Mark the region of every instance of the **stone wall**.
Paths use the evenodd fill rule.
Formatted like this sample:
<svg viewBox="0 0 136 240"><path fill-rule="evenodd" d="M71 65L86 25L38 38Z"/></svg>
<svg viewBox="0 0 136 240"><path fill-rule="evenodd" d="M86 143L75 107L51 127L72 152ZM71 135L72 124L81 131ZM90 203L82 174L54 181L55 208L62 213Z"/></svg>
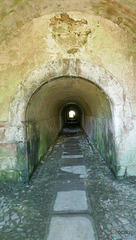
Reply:
<svg viewBox="0 0 136 240"><path fill-rule="evenodd" d="M29 119L28 117L27 124L27 145L28 163L29 177L30 177L43 157L54 141L57 136L57 135L59 132L59 121L58 117L55 118L46 120L40 120L36 122L34 122L31 120L29 124Z"/></svg>
<svg viewBox="0 0 136 240"><path fill-rule="evenodd" d="M116 176L117 172L117 166L116 151L114 135L114 129L112 121L112 119L108 118L103 118L87 117L86 120L86 127L85 129L88 136L92 139L94 144L100 153L107 163L107 164L112 171Z"/></svg>

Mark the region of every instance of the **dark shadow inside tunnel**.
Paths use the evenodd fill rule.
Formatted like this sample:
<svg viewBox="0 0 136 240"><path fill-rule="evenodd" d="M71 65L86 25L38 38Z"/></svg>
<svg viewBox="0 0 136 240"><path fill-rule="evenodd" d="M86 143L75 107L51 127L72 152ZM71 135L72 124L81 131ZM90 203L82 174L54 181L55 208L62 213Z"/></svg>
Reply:
<svg viewBox="0 0 136 240"><path fill-rule="evenodd" d="M55 140L62 128L66 125L68 129L79 127L85 131L89 138L91 138L97 148L101 154L105 159L109 167L114 169L114 165L116 165L116 158L114 140L114 132L112 120L112 113L111 104L107 96L100 87L88 80L76 77L58 77L60 78L53 79L43 85L38 89L35 92L31 97L28 104L26 112L26 119L27 153L29 173L30 177L34 171L39 163L41 159L47 152Z"/></svg>

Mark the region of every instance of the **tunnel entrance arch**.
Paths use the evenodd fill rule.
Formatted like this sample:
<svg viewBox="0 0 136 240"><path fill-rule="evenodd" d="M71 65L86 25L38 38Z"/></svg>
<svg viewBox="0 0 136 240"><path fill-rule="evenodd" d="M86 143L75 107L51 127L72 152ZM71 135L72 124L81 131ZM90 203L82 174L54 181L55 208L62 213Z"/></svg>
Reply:
<svg viewBox="0 0 136 240"><path fill-rule="evenodd" d="M22 171L25 171L25 166L27 172L28 161L27 157L26 142L26 127L27 123L25 117L25 112L30 99L34 92L44 84L50 82L52 79L64 76L73 77L79 77L87 80L97 85L104 92L106 97L109 101L111 108L112 112L113 130L113 134L115 143L116 161L113 162L111 167L116 175L117 176L123 176L125 173L125 168L122 159L122 154L124 150L126 137L126 128L128 133L132 126L131 119L131 111L127 97L122 87L118 81L101 67L97 65L90 63L78 60L72 59L64 59L59 61L54 61L50 63L46 64L35 70L18 86L17 92L10 106L9 119L9 124L8 131L11 131L10 139L16 139L17 144L21 146L19 147L25 151L23 151L25 162L24 167ZM90 123L88 121L87 125Z"/></svg>
<svg viewBox="0 0 136 240"><path fill-rule="evenodd" d="M82 112L84 112L84 123L85 121L84 129L89 137L92 137L101 153L106 157L108 165L111 166L114 157L114 163L116 158L114 142L113 135L113 130L112 115L111 110L110 103L102 89L93 83L86 79L75 77L69 77L67 76L54 79L44 84L38 89L34 93L31 97L27 106L26 113L26 127L28 164L29 170L29 175L31 175L37 166L41 158L46 152L53 142L59 132L59 115L62 104L64 107L62 113L62 121L64 118L64 123L68 123L69 128L74 128L73 121L71 126L71 119L69 119L69 113L71 109L78 116L77 120L81 123L81 119L83 115ZM104 130L107 129L107 138L106 138ZM70 102L75 100L76 104L73 104ZM109 153L112 152L112 155Z"/></svg>

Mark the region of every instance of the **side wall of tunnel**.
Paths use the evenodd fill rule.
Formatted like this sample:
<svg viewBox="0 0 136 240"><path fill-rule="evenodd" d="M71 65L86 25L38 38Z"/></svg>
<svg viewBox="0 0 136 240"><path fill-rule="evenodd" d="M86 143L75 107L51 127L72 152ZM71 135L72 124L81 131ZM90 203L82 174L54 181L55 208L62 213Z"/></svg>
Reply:
<svg viewBox="0 0 136 240"><path fill-rule="evenodd" d="M49 116L48 114L44 116L40 116L39 114L39 118L35 118L32 114L31 109L32 106L31 105L29 109L28 107L26 118L26 127L27 145L27 149L28 167L29 177L31 176L33 172L36 168L40 161L52 144L57 136L59 131L59 117L57 116ZM36 115L36 110L35 112L35 117Z"/></svg>
<svg viewBox="0 0 136 240"><path fill-rule="evenodd" d="M94 144L97 148L100 153L106 161L108 165L115 175L116 175L116 162L117 158L115 144L114 133L113 122L112 118L108 117L95 117L85 116L85 131L89 137L90 138L92 139Z"/></svg>
<svg viewBox="0 0 136 240"><path fill-rule="evenodd" d="M11 133L10 137L10 141L16 138L16 142L20 144L22 151L22 157L24 164L22 168L18 169L21 175L23 170L26 173L28 170L28 161L26 147L27 143L26 134L27 119L25 119L24 113L26 110L28 103L36 89L37 89L44 84L50 82L52 79L64 76L73 77L78 77L82 78L87 79L95 84L101 88L105 92L107 97L108 102L110 98L110 102L112 114L112 123L111 120L111 116L105 120L101 118L96 113L95 120L91 112L91 108L89 114L85 113L85 129L89 137L92 137L96 141L97 139L97 147L100 148L104 145L106 146L109 139L113 137L115 142L116 143L112 145L115 146L116 158L116 162L114 158L114 164L110 164L116 176L120 177L125 175L129 168L131 164L132 152L134 157L133 148L126 149L126 144L131 135L132 125L132 121L131 111L127 97L127 95L124 99L124 91L121 86L115 78L108 73L101 67L97 65L78 60L72 59L66 59L58 61L54 61L43 66L38 69L34 70L32 74L19 85L16 95L13 100L10 106L9 119L9 124L6 130L12 132L12 126L14 126L14 134ZM50 115L49 119L53 118L52 111L55 117L57 112L59 112L61 108L64 103L60 99L60 102L55 112L50 110ZM54 132L54 138L59 131L59 118L58 121L55 134ZM69 102L73 99L71 97L65 101L65 103ZM17 153L16 158L19 159L20 154ZM105 124L109 128L105 130ZM111 133L112 124L113 122L113 130ZM42 109L45 106L44 105L38 109ZM19 179L23 179L23 177L18 177ZM76 103L80 105L80 101ZM104 141L102 138L108 139ZM17 164L14 169L17 169ZM75 98L73 102L76 102ZM52 129L55 129L53 125ZM39 119L37 117L36 121ZM86 105L86 102L83 103ZM93 131L91 130L93 127ZM106 130L107 132L104 134Z"/></svg>

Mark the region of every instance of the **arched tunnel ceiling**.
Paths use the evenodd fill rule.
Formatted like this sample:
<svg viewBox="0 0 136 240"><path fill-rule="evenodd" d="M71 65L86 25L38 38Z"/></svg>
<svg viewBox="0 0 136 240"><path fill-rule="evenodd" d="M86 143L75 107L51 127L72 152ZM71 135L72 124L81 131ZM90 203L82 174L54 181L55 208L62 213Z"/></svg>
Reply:
<svg viewBox="0 0 136 240"><path fill-rule="evenodd" d="M44 85L34 93L29 102L27 110L26 120L36 120L52 118L58 116L62 107L67 103L74 102L82 107L86 115L105 118L111 118L111 114L110 105L109 101L104 93L97 87L93 84L84 79L78 78L61 77L50 82Z"/></svg>
<svg viewBox="0 0 136 240"><path fill-rule="evenodd" d="M62 0L57 1L55 0L50 1L48 0L5 0L1 0L0 5L0 42L4 40L15 32L19 29L26 23L30 21L35 18L45 15L54 13L65 12L80 12L97 15L110 20L114 23L118 25L126 31L133 35L135 40L136 30L136 1L134 0L90 0L81 1L77 0L68 0L70 1Z"/></svg>

